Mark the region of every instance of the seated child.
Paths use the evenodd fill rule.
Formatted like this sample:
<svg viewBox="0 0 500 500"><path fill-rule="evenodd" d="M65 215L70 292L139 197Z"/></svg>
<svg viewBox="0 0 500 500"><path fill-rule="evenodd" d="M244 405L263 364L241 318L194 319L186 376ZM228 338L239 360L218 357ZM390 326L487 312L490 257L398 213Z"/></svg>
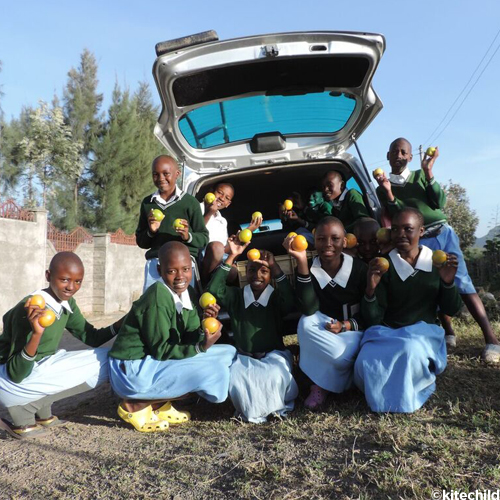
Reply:
<svg viewBox="0 0 500 500"><path fill-rule="evenodd" d="M38 437L47 434L47 428L64 423L51 413L51 406L53 402L93 389L108 379L108 348L66 352L58 348L65 329L88 346L97 347L112 339L120 321L107 328L97 329L87 322L81 313L73 297L81 287L84 275L84 267L79 257L71 252L59 252L53 258L46 273L48 288L36 291L31 295L41 295L45 301L46 307L54 312L56 319L52 325L43 328L38 321L44 310L37 305L30 305L31 297L25 298L3 316L4 331L0 336L0 406L7 407L13 423L0 419L0 428L7 431L11 436L20 439Z"/></svg>
<svg viewBox="0 0 500 500"><path fill-rule="evenodd" d="M352 385L353 373L352 369L362 335L362 323L359 310L366 283L366 263L342 252L346 246L345 229L339 219L330 216L324 218L318 223L315 233L315 244L318 255L309 268L305 251L294 251L291 246L292 238L286 238L284 245L290 255L297 260L296 292L299 308L303 314L299 322L298 331L298 338L300 346L300 368L313 382L310 393L305 402L305 406L310 409L318 409L324 403L329 392L341 393Z"/></svg>
<svg viewBox="0 0 500 500"><path fill-rule="evenodd" d="M176 241L183 242L188 248L192 257L196 259L200 250L205 247L208 242L208 231L205 225L198 201L192 196L184 192L177 186L176 182L180 174L179 164L171 157L163 155L156 158L152 164L152 173L153 181L158 190L152 195L148 195L141 203L139 220L136 232L136 240L139 247L148 250L145 255L147 260L145 270L144 291L155 282L162 280L157 270L158 264L158 251L163 244L170 241ZM159 221L155 218L153 210L160 211L165 217ZM176 219L180 219L183 227L174 228L173 224Z"/></svg>
<svg viewBox="0 0 500 500"><path fill-rule="evenodd" d="M234 196L234 188L231 184L224 182L220 182L212 189L216 199L210 204L204 200L200 204L201 209L206 227L209 232L209 242L204 252L201 273L201 278L203 283L208 283L211 274L223 259L227 250L228 232L228 224L226 219L219 213L230 205ZM248 228L252 232L256 230L262 223L262 218L260 217L252 220ZM233 278L237 278L237 272L235 268L232 272Z"/></svg>
<svg viewBox="0 0 500 500"><path fill-rule="evenodd" d="M392 217L404 207L412 207L420 210L424 218L425 233L420 242L433 250L440 249L448 253L456 254L458 261L458 268L455 279L460 294L466 306L482 330L486 345L482 354L483 359L488 363L500 363L500 344L493 331L483 304L476 291L468 273L458 238L452 227L447 224L446 216L443 211L446 201L445 193L433 176L433 166L439 155L438 147L432 157L426 156L422 162L421 169L414 171L409 171L408 164L413 159L411 143L403 138L399 138L391 143L387 157L391 167L389 178L383 175L377 177L378 186L377 193L381 203ZM440 314L447 335L454 336L450 319Z"/></svg>
<svg viewBox="0 0 500 500"><path fill-rule="evenodd" d="M392 250L393 246L390 242L384 244L379 242L377 238L377 232L380 228L380 224L374 219L365 217L357 220L353 228L353 233L356 237L357 241L357 256L367 264L375 257L389 253Z"/></svg>
<svg viewBox="0 0 500 500"><path fill-rule="evenodd" d="M436 375L442 373L446 366L446 347L443 330L437 323L437 307L449 315L457 314L461 306L461 300L454 282L458 262L455 255L448 254L446 263L438 269L432 263L432 250L418 243L424 231L422 214L414 208L403 208L392 220L392 239L395 247L389 254L390 265L387 271L378 258L370 262L365 296L361 304L363 316L370 327L364 333L354 371L355 383L365 394L366 400L372 411L410 413L419 409L435 390Z"/></svg>
<svg viewBox="0 0 500 500"><path fill-rule="evenodd" d="M123 399L118 408L118 416L141 432L167 431L169 424L182 424L190 419L189 413L177 411L170 401L194 392L211 402L222 402L228 398L229 368L236 354L234 347L227 345L212 345L220 338L221 328L214 334L201 331L199 313L192 301L193 289L188 289L192 274L190 250L181 242L170 242L163 245L159 251L159 273L163 280L154 284L133 304L110 352L110 381L115 392Z"/></svg>
<svg viewBox="0 0 500 500"><path fill-rule="evenodd" d="M293 293L289 282L270 252L261 249L260 260L248 261L247 268L247 277L249 284L242 289L225 285L227 276L236 257L241 254L249 244L241 245L233 236L229 241L229 255L225 263L221 264L214 274L208 286L208 290L229 313L238 355L236 360L231 367L231 377L229 393L237 413L247 421L258 423L265 422L268 415L278 414L283 416L294 408L294 401L299 392L292 374L293 357L290 351L286 350L283 343L283 317L293 309L294 303ZM270 285L272 277L276 282L276 289Z"/></svg>
<svg viewBox="0 0 500 500"><path fill-rule="evenodd" d="M338 171L332 170L325 173L321 181L322 191L313 193L310 198L309 205L306 213L309 218L316 222L326 216L335 216L342 222L346 230L349 232L357 219L364 217L370 217L363 201L361 193L355 189L347 189L343 175Z"/></svg>

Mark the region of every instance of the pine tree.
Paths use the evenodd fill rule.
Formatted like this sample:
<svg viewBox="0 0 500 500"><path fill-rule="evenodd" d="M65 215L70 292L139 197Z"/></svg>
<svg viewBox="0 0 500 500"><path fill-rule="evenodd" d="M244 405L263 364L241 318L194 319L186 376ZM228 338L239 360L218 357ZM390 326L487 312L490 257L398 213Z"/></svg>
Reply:
<svg viewBox="0 0 500 500"><path fill-rule="evenodd" d="M96 204L95 209L96 218L95 227L102 231L114 231L120 228L129 233L135 231L141 199L153 190L150 171L152 160L163 150L154 137L153 130L158 110L153 104L148 85L142 82L133 97L128 89L122 90L116 83L103 134L93 142L95 158L90 168L94 199Z"/></svg>

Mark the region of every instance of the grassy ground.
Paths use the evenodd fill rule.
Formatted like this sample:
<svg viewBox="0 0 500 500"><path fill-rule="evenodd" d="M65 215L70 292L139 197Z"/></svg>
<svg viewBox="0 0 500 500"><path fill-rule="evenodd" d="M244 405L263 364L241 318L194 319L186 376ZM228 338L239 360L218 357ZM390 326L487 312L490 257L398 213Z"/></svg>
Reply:
<svg viewBox="0 0 500 500"><path fill-rule="evenodd" d="M420 411L412 415L378 415L370 413L361 394L357 390L330 399L323 412L311 413L303 409L301 399L291 418L262 425L244 424L232 418L232 404L211 405L203 401L190 407L195 421L162 434L149 435L140 434L123 425L116 415L116 401L107 386L85 397L75 409L75 401L58 406L59 415L73 422L65 427L52 430L50 438L20 443L0 434L0 498L81 499L148 498L269 498L273 499L322 498L348 499L353 498L441 498L431 494L435 490L458 490L469 491L500 488L500 367L486 367L478 361L483 342L478 329L474 325L462 323L457 326L459 345L449 356L449 367L438 380L437 392Z"/></svg>

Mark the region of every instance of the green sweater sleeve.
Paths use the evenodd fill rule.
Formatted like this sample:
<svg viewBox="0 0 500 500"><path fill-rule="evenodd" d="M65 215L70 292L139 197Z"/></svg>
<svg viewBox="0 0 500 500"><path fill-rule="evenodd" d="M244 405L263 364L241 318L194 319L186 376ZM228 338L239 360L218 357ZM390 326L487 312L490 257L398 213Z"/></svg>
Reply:
<svg viewBox="0 0 500 500"><path fill-rule="evenodd" d="M349 219L353 222L346 224L346 230L351 231L355 223L359 218L366 217L370 217L367 209L364 203L361 193L355 189L350 189L348 193L348 198L346 201L349 208L350 215Z"/></svg>
<svg viewBox="0 0 500 500"><path fill-rule="evenodd" d="M10 378L14 383L21 383L24 379L30 375L33 369L36 357L37 356L29 357L24 348L19 352L11 356L7 363L7 371ZM26 340L27 343L31 334Z"/></svg>
<svg viewBox="0 0 500 500"><path fill-rule="evenodd" d="M433 178L432 178L430 182L425 179L425 175L422 175L429 206L434 209L443 209L446 204L446 196L439 183Z"/></svg>
<svg viewBox="0 0 500 500"><path fill-rule="evenodd" d="M275 279L276 286L279 296L279 306L281 315L284 316L288 314L293 310L295 303L295 299L293 290L289 281L286 275L283 273Z"/></svg>
<svg viewBox="0 0 500 500"><path fill-rule="evenodd" d="M80 340L87 345L93 347L98 347L110 340L117 333L113 331L111 326L104 328L98 329L86 321L80 310L74 301L72 301L71 306L73 312L70 316L66 325L66 329L76 338Z"/></svg>
<svg viewBox="0 0 500 500"><path fill-rule="evenodd" d="M455 283L448 285L441 281L440 280L440 285L439 296L438 300L440 311L447 315L452 316L456 315L459 311L463 304L457 288Z"/></svg>
<svg viewBox="0 0 500 500"><path fill-rule="evenodd" d="M296 296L299 309L302 314L309 316L315 313L319 310L319 299L315 292L310 273L309 275L304 275L297 273L296 280Z"/></svg>
<svg viewBox="0 0 500 500"><path fill-rule="evenodd" d="M135 235L137 244L140 248L147 249L151 248L154 239L154 235L150 237L148 219L147 221L148 214L145 205L145 199L141 204L140 211L139 220Z"/></svg>
<svg viewBox="0 0 500 500"><path fill-rule="evenodd" d="M230 310L234 303L236 297L239 292L239 288L233 287L228 287L226 283L227 277L231 269L232 268L224 263L221 263L214 273L207 287L207 291L213 294L216 298L219 304L229 310Z"/></svg>
<svg viewBox="0 0 500 500"><path fill-rule="evenodd" d="M381 280L375 291L375 294L370 300L364 295L361 301L361 313L366 327L382 324L387 307L387 280L385 279L386 275L384 275Z"/></svg>

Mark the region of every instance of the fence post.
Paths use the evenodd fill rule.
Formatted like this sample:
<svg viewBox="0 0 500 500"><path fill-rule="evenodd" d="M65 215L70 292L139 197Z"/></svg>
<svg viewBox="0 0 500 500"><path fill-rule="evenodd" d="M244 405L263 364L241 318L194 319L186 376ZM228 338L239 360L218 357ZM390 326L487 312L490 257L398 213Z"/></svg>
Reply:
<svg viewBox="0 0 500 500"><path fill-rule="evenodd" d="M106 266L107 252L110 242L110 235L107 233L94 234L94 279L93 302L93 314L106 314Z"/></svg>

